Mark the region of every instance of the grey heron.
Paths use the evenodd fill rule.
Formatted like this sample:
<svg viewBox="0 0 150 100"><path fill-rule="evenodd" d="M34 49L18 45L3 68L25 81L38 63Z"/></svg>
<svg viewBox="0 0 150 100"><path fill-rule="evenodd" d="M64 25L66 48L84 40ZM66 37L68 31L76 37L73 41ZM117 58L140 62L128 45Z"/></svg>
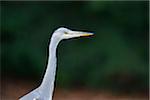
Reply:
<svg viewBox="0 0 150 100"><path fill-rule="evenodd" d="M22 100L52 100L53 92L54 88L54 84L56 71L56 61L57 63L56 52L57 46L61 40L66 39L74 38L77 37L88 36L93 35L93 33L87 32L75 31L62 27L60 28L59 28L53 33L50 41L49 50L48 64L47 67L43 80L40 86L34 90L24 96L19 99Z"/></svg>

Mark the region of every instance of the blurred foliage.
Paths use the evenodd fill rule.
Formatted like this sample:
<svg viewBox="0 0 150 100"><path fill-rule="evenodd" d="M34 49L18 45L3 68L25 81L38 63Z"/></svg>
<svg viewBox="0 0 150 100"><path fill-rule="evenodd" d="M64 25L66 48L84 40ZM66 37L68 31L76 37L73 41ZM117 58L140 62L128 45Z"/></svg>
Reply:
<svg viewBox="0 0 150 100"><path fill-rule="evenodd" d="M47 61L48 50L48 46L52 32L59 27L62 26L77 30L90 31L95 33L95 37L69 40L64 41L60 43L58 51L58 61L57 82L57 86L62 87L73 87L86 86L84 87L111 89L127 91L148 90L148 51L149 53L148 44L149 25L148 20L148 1L90 1L82 2L76 1L60 2L33 2L5 1L1 1L1 54L0 52L1 58L2 74L7 76L11 76L13 74L19 77L23 78L27 77L27 79L34 78L38 80L43 77L44 71L46 67Z"/></svg>

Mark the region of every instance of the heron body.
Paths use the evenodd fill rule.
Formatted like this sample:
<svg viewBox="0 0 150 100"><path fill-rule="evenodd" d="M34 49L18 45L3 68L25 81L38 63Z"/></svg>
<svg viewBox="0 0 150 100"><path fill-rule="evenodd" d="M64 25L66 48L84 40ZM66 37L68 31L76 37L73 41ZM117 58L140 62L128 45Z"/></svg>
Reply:
<svg viewBox="0 0 150 100"><path fill-rule="evenodd" d="M52 100L53 95L54 85L56 70L56 66L57 62L56 53L57 46L61 40L66 39L78 37L84 36L88 36L93 35L93 33L77 31L73 31L69 29L61 27L62 28L59 28L55 31L54 32L51 38L50 44L49 47L49 52L48 63L46 71L42 82L40 86L34 90L24 96L19 99L20 100Z"/></svg>

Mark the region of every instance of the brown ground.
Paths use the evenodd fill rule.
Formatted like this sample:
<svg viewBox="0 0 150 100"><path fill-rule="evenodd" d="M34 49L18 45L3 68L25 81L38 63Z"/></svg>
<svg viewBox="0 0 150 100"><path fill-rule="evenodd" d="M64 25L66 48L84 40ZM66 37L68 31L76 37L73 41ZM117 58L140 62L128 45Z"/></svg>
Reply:
<svg viewBox="0 0 150 100"><path fill-rule="evenodd" d="M97 91L84 89L78 89L68 90L60 89L56 89L54 95L54 100L148 100L148 96L144 96L139 94L125 95L126 94L122 95L116 95L113 93L101 91ZM0 90L1 94L1 98L0 100L16 100L21 96L28 92L32 89L36 87L33 82L28 82L20 80L13 80L11 79L7 80L9 79L5 80L7 79L3 80L1 86L2 86Z"/></svg>

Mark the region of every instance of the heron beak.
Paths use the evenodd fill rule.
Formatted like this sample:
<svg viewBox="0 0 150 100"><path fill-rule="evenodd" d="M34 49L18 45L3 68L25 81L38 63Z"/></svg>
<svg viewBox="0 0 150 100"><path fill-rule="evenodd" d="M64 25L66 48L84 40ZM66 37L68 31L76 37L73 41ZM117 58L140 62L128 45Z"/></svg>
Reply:
<svg viewBox="0 0 150 100"><path fill-rule="evenodd" d="M72 31L72 35L74 35L76 37L85 37L94 35L94 33L86 32L76 31Z"/></svg>
<svg viewBox="0 0 150 100"><path fill-rule="evenodd" d="M80 36L83 37L85 37L94 35L94 33L83 32L82 31Z"/></svg>
<svg viewBox="0 0 150 100"><path fill-rule="evenodd" d="M85 37L94 35L94 33L87 32L77 31L70 31L69 34L67 34L65 35L65 39L79 37Z"/></svg>

